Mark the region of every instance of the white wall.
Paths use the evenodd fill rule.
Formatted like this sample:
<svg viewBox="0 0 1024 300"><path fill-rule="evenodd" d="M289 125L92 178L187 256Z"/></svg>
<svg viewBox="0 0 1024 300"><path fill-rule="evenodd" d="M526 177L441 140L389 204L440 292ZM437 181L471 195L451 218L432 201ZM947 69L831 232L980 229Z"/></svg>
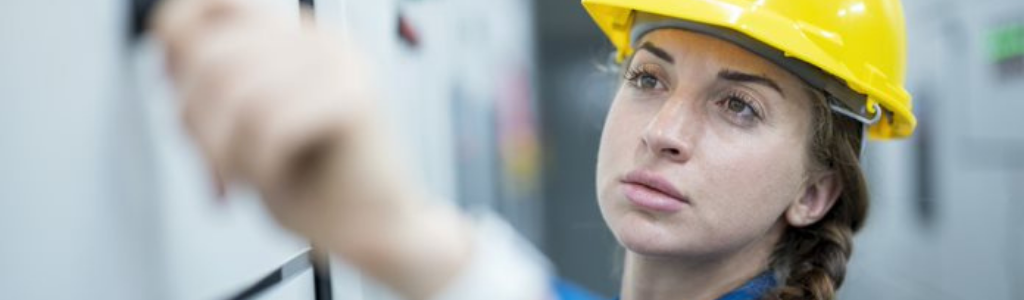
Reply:
<svg viewBox="0 0 1024 300"><path fill-rule="evenodd" d="M157 224L147 220L155 214L155 203L148 199L152 196L151 157L144 150L142 132L132 127L138 120L126 112L137 112L137 106L127 101L122 58L122 34L124 27L121 2L112 0L90 1L5 1L0 5L0 168L0 290L6 299L155 299L162 289L153 279L160 271L156 241Z"/></svg>

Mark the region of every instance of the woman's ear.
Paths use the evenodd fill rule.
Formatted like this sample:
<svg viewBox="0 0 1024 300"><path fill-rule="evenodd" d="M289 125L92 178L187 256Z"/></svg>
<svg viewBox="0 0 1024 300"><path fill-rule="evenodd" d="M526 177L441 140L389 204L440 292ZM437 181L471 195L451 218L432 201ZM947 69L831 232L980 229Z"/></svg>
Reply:
<svg viewBox="0 0 1024 300"><path fill-rule="evenodd" d="M835 203L843 188L835 172L826 172L810 179L802 196L789 206L786 212L786 220L791 226L798 227L804 227L815 223L823 218L830 210Z"/></svg>

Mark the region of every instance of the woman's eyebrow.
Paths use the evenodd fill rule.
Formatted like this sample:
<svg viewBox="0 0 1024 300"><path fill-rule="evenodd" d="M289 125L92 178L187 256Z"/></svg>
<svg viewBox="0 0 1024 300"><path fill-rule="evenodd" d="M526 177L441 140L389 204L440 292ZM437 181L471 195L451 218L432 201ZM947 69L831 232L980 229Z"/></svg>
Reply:
<svg viewBox="0 0 1024 300"><path fill-rule="evenodd" d="M650 42L644 42L637 50L646 50L656 56L670 63L674 63L674 58L665 51L665 50L654 45Z"/></svg>
<svg viewBox="0 0 1024 300"><path fill-rule="evenodd" d="M734 70L725 69L718 72L718 78L726 80L740 82L747 82L761 84L769 87L777 91L780 95L785 96L780 86L774 81L767 77L753 74L745 73Z"/></svg>

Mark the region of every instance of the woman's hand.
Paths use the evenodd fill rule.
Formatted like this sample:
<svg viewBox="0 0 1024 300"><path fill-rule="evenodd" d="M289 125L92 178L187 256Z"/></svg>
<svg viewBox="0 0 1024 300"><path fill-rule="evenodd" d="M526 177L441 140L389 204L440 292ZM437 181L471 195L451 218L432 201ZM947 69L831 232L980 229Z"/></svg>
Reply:
<svg viewBox="0 0 1024 300"><path fill-rule="evenodd" d="M182 101L184 121L217 177L226 182L240 182L256 186L270 212L283 226L331 250L408 297L425 298L443 286L467 260L472 235L462 216L452 207L425 200L426 195L413 177L407 162L409 148L402 148L388 132L376 103L377 97L356 51L337 36L315 28L307 21L300 22L260 5L233 0L173 0L158 11L155 27L157 37L166 45L169 71Z"/></svg>

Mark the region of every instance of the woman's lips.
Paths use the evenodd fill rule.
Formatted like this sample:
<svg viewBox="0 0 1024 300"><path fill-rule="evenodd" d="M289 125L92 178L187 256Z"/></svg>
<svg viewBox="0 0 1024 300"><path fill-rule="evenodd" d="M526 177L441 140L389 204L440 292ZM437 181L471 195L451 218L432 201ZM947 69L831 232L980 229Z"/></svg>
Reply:
<svg viewBox="0 0 1024 300"><path fill-rule="evenodd" d="M666 212L674 212L679 210L689 203L688 199L684 196L664 178L652 172L639 170L632 172L623 177L621 181L622 185L622 190L628 200L635 205L651 210Z"/></svg>

